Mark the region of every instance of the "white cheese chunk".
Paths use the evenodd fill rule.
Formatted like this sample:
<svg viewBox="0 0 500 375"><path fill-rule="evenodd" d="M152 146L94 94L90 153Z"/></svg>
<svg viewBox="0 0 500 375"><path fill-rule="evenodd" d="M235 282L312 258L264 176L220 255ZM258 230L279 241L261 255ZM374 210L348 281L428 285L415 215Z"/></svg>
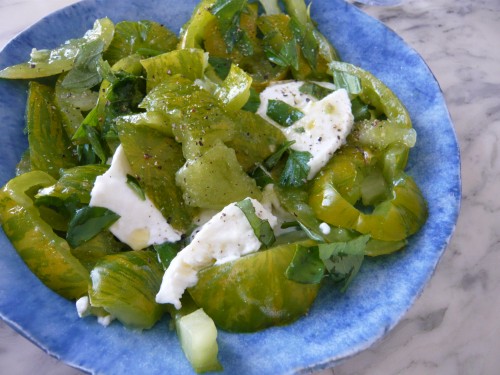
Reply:
<svg viewBox="0 0 500 375"><path fill-rule="evenodd" d="M334 153L345 141L352 128L354 121L351 108L351 103L346 90L342 89L334 91L319 101L311 96L300 92L300 88L305 82L294 81L272 85L265 89L260 95L261 104L257 112L262 117L282 130L287 139L296 142L290 147L297 151L306 151L311 153L312 157L308 163L310 170L307 178L311 180L330 159ZM268 101L272 99L280 100L300 110L305 115L289 127L282 127L267 116ZM334 88L333 84L328 86L322 83L320 84L329 88Z"/></svg>
<svg viewBox="0 0 500 375"><path fill-rule="evenodd" d="M139 250L153 244L160 244L166 242L175 242L180 240L182 233L176 230L170 225L148 197L144 201L135 193L127 183L127 174L133 174L129 163L121 145L114 154L110 167L106 173L97 177L91 193L90 206L104 207L121 216L109 229L119 240L127 244L134 250Z"/></svg>
<svg viewBox="0 0 500 375"><path fill-rule="evenodd" d="M191 243L179 252L170 264L164 275L160 289L156 296L156 302L161 303L169 303L174 305L178 310L181 306L180 299L186 289L195 285L198 281L197 272L213 264L220 264L234 260L242 256L259 250L261 244L246 217L236 203L231 203L205 223L194 237ZM273 229L277 226L277 219L256 200L250 199L255 209L255 213L260 219L267 220Z"/></svg>

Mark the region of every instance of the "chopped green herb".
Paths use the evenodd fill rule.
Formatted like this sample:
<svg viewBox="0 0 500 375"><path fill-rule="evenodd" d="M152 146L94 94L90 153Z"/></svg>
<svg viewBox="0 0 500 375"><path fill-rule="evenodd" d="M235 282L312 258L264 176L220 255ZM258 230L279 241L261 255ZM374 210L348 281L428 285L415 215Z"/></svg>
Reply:
<svg viewBox="0 0 500 375"><path fill-rule="evenodd" d="M318 245L319 249L319 256L323 261L329 273L333 280L342 285L342 291L345 291L359 270L364 259L365 249L370 236L368 235L363 235L346 242L339 242L327 244L322 244Z"/></svg>
<svg viewBox="0 0 500 375"><path fill-rule="evenodd" d="M333 77L335 85L338 89L342 88L346 90L350 95L357 95L361 93L362 89L361 82L359 78L355 76L345 72L337 70L333 70Z"/></svg>
<svg viewBox="0 0 500 375"><path fill-rule="evenodd" d="M113 224L120 216L113 212L103 207L97 207L85 206L77 211L69 223L68 230L66 236L67 240L71 247L76 247L89 240L99 233Z"/></svg>
<svg viewBox="0 0 500 375"><path fill-rule="evenodd" d="M244 110L254 113L256 113L261 103L259 94L254 88L250 88L250 96L247 102L242 108Z"/></svg>
<svg viewBox="0 0 500 375"><path fill-rule="evenodd" d="M280 100L271 99L268 103L268 107L266 113L267 116L276 122L280 125L284 127L289 127L304 116L304 113L292 106Z"/></svg>
<svg viewBox="0 0 500 375"><path fill-rule="evenodd" d="M274 233L268 221L263 219L259 218L255 212L255 209L250 199L245 199L236 203L236 204L242 211L249 222L256 236L264 246L266 248L268 248L274 243L275 239Z"/></svg>
<svg viewBox="0 0 500 375"><path fill-rule="evenodd" d="M309 165L307 164L312 157L311 153L304 151L296 151L290 149L288 158L281 176L280 179L279 184L284 187L289 186L298 187L304 185L307 179L310 169Z"/></svg>
<svg viewBox="0 0 500 375"><path fill-rule="evenodd" d="M287 278L293 281L304 284L319 284L323 278L325 271L325 265L319 255L319 250L318 246L308 247L297 245L297 247L293 258L285 273Z"/></svg>
<svg viewBox="0 0 500 375"><path fill-rule="evenodd" d="M79 51L76 57L73 69L70 70L62 82L62 86L67 89L75 89L82 90L91 88L102 82L102 76L100 73L99 65L103 63L102 54L104 47L104 42L98 39L82 46Z"/></svg>
<svg viewBox="0 0 500 375"><path fill-rule="evenodd" d="M334 91L335 90L329 89L327 88L315 83L311 82L305 82L299 89L300 92L314 97L315 98L319 100L323 99L325 97Z"/></svg>
<svg viewBox="0 0 500 375"><path fill-rule="evenodd" d="M129 174L127 174L127 184L143 202L146 198L144 191L140 185L139 182L136 177L133 176Z"/></svg>
<svg viewBox="0 0 500 375"><path fill-rule="evenodd" d="M171 262L182 248L183 244L182 242L174 243L167 242L157 245L153 245L153 247L157 253L159 262L160 262L165 270L168 268Z"/></svg>

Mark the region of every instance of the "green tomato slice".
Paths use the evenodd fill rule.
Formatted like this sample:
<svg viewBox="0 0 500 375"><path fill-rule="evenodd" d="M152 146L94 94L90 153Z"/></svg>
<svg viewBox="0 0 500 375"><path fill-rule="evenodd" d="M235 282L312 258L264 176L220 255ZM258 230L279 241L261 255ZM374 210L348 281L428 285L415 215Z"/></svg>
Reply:
<svg viewBox="0 0 500 375"><path fill-rule="evenodd" d="M216 325L228 331L241 332L252 332L272 326L288 324L306 314L317 295L319 284L300 284L286 278L285 272L295 254L296 244L286 244L263 251L257 252L234 261L210 267L200 272L198 284L188 291L198 306L202 307L207 314L215 321Z"/></svg>

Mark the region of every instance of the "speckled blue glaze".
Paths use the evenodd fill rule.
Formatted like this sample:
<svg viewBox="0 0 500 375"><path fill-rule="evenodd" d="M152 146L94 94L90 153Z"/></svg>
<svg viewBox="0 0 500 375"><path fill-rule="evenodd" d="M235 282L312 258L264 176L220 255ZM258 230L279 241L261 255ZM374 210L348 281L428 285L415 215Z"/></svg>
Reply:
<svg viewBox="0 0 500 375"><path fill-rule="evenodd" d="M404 251L387 257L367 261L350 289L344 295L326 285L308 315L290 326L273 328L253 334L233 334L219 332L220 358L227 374L280 374L303 373L329 366L370 346L396 324L418 296L431 276L452 234L460 206L460 159L455 135L440 88L423 60L396 35L380 23L340 0L316 0L312 8L312 17L318 21L319 27L336 46L343 59L363 67L381 78L406 104L418 134L418 143L411 153L408 170L421 188L429 204L429 220ZM0 316L16 329L49 353L75 367L95 374L188 374L193 373L182 353L174 333L168 327L168 319L163 320L151 330L140 333L129 331L116 322L104 330L93 318L78 319L73 303L59 297L43 286L18 257L2 231L0 237ZM76 4L45 18L14 39L0 54L0 68L26 60L32 47L51 48L72 37L78 37L91 26L96 18L108 16L115 22L126 19L150 19L158 21L177 31L189 17L196 1L149 0L145 1L133 0L119 3L91 0ZM23 134L26 85L22 82L1 81L0 86L0 186L13 176L16 164L27 144Z"/></svg>

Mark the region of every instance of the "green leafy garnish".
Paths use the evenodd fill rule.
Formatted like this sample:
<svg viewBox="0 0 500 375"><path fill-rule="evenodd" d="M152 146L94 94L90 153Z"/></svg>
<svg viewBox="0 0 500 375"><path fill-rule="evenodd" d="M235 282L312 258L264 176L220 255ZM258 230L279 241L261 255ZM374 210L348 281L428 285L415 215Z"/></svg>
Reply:
<svg viewBox="0 0 500 375"><path fill-rule="evenodd" d="M329 89L327 88L312 82L305 82L299 89L300 92L314 97L315 98L319 100L323 99L325 97L334 91L335 90Z"/></svg>
<svg viewBox="0 0 500 375"><path fill-rule="evenodd" d="M153 245L153 247L157 253L159 262L160 262L165 270L168 268L171 262L182 248L184 242L180 242L174 243L167 242L157 245Z"/></svg>
<svg viewBox="0 0 500 375"><path fill-rule="evenodd" d="M62 86L67 89L82 90L88 89L98 84L102 81L101 69L99 69L100 64L103 64L102 53L105 46L103 40L97 39L82 46L79 50L74 63L73 69L70 70L62 82Z"/></svg>
<svg viewBox="0 0 500 375"><path fill-rule="evenodd" d="M236 203L236 204L242 211L249 222L254 232L256 237L258 238L265 248L268 248L274 243L275 239L274 233L270 225L268 220L264 220L258 217L255 212L255 209L250 199L245 199Z"/></svg>
<svg viewBox="0 0 500 375"><path fill-rule="evenodd" d="M304 185L307 179L309 172L310 168L308 164L307 164L312 157L311 153L304 151L297 151L290 149L288 158L283 171L280 178L279 185L286 187L298 187Z"/></svg>
<svg viewBox="0 0 500 375"><path fill-rule="evenodd" d="M144 191L140 185L138 179L135 177L129 174L127 174L127 184L143 202L146 198Z"/></svg>
<svg viewBox="0 0 500 375"><path fill-rule="evenodd" d="M224 41L226 44L227 52L230 53L239 42L244 41L246 33L240 26L240 16L247 3L247 0L217 0L211 9L211 13L217 17Z"/></svg>
<svg viewBox="0 0 500 375"><path fill-rule="evenodd" d="M309 247L298 245L291 263L285 273L286 277L290 280L304 284L319 284L323 278L325 271L325 265L320 257L319 249L317 246Z"/></svg>
<svg viewBox="0 0 500 375"><path fill-rule="evenodd" d="M341 290L345 291L358 272L364 259L365 249L370 236L367 234L346 242L339 242L327 244L322 244L318 245L319 249L319 256L323 261L329 274L335 282L340 283L342 286Z"/></svg>
<svg viewBox="0 0 500 375"><path fill-rule="evenodd" d="M97 207L85 206L77 211L69 223L66 239L71 247L76 247L89 240L102 231L110 226L120 218L119 215L103 207Z"/></svg>
<svg viewBox="0 0 500 375"><path fill-rule="evenodd" d="M253 88L250 89L250 94L249 98L247 102L242 108L244 110L254 113L256 113L261 103L259 93Z"/></svg>
<svg viewBox="0 0 500 375"><path fill-rule="evenodd" d="M291 67L296 70L300 69L299 68L299 58L296 41L295 39L290 39L282 45L281 50L277 51L270 46L265 46L264 50L267 58L272 62L277 65L284 67Z"/></svg>
<svg viewBox="0 0 500 375"><path fill-rule="evenodd" d="M355 98L351 100L351 106L354 119L355 122L365 120L369 120L371 117L370 109L369 105L364 103L359 97L360 96L356 96Z"/></svg>
<svg viewBox="0 0 500 375"><path fill-rule="evenodd" d="M334 82L338 90L342 88L346 90L350 95L357 95L361 93L362 89L361 82L359 78L351 74L347 73L343 71L333 69L333 76Z"/></svg>
<svg viewBox="0 0 500 375"><path fill-rule="evenodd" d="M304 117L304 113L292 106L280 100L270 99L268 103L268 107L266 113L267 116L276 122L280 125L284 127L290 126L303 117Z"/></svg>

